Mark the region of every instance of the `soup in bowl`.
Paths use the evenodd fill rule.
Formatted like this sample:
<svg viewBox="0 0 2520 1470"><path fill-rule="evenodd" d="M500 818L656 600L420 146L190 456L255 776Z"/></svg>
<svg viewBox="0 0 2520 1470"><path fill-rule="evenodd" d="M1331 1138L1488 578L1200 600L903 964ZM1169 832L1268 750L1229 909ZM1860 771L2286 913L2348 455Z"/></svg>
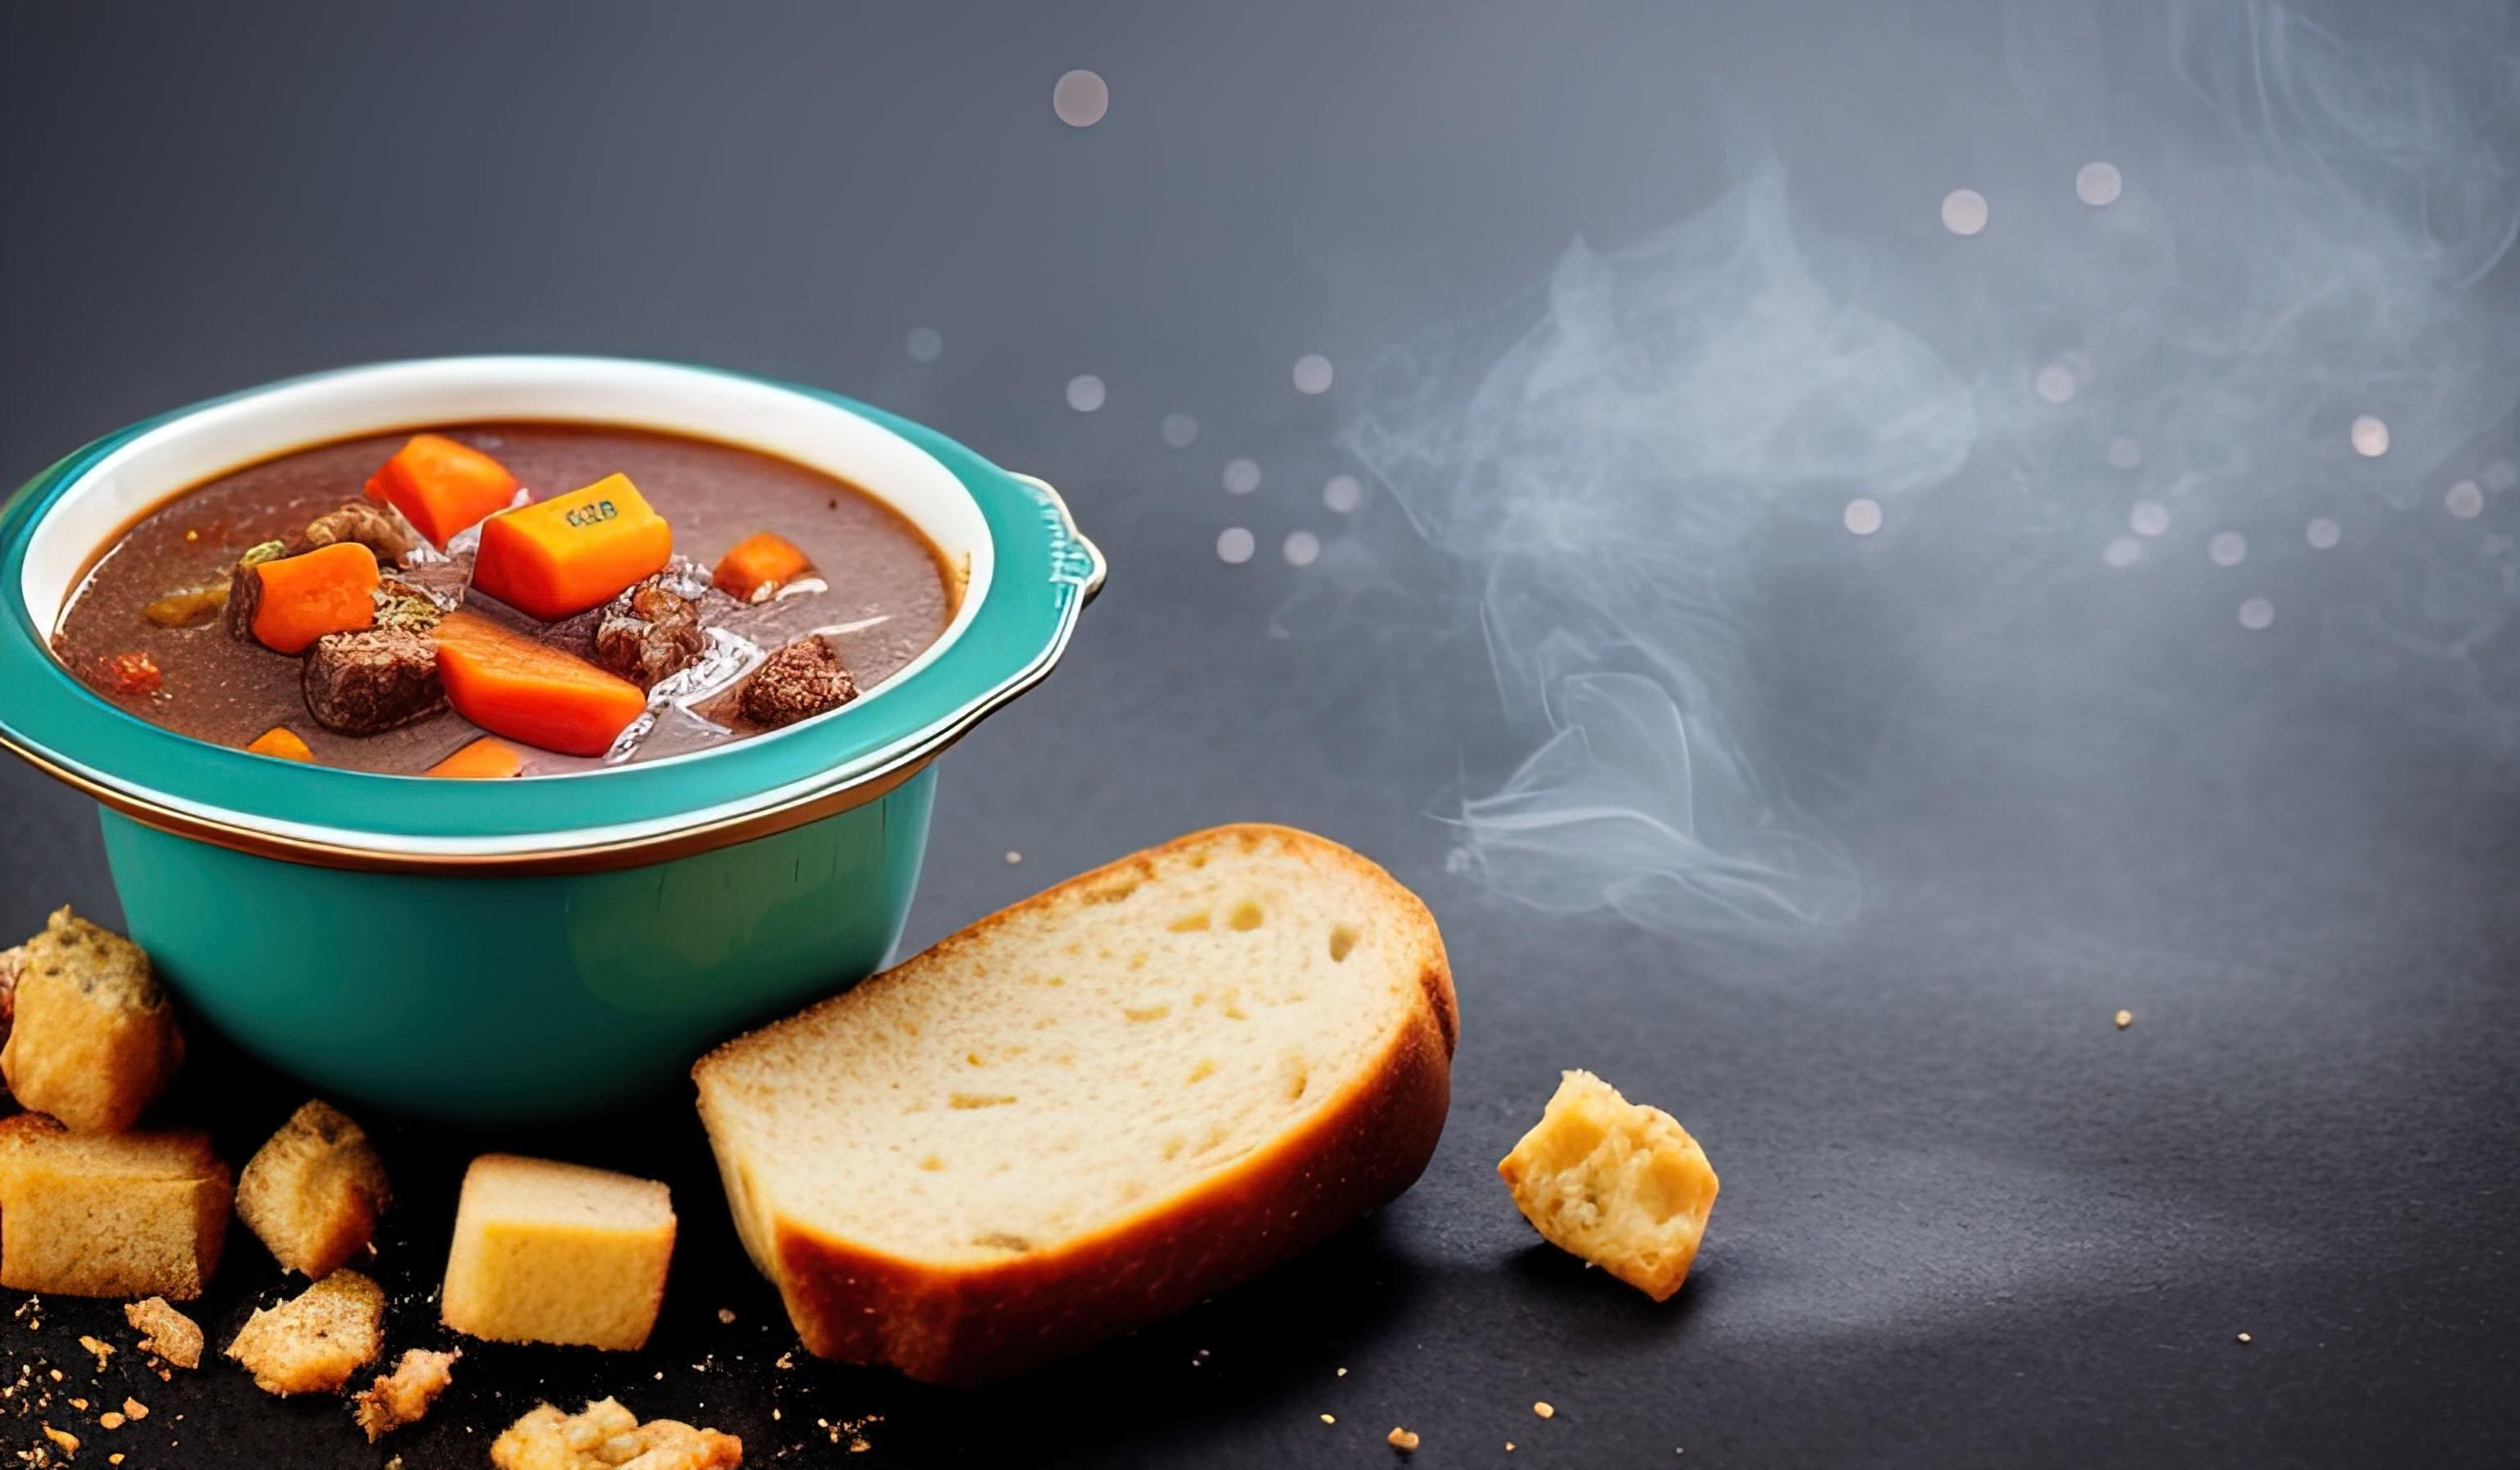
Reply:
<svg viewBox="0 0 2520 1470"><path fill-rule="evenodd" d="M109 859L131 931L188 1002L248 1048L335 1092L439 1116L509 1120L598 1108L672 1078L716 1036L874 970L897 939L922 854L935 756L986 714L1048 675L1103 570L1055 493L921 427L825 392L709 369L597 358L487 357L362 367L260 388L136 424L68 457L22 490L0 517L0 742L100 801Z"/></svg>

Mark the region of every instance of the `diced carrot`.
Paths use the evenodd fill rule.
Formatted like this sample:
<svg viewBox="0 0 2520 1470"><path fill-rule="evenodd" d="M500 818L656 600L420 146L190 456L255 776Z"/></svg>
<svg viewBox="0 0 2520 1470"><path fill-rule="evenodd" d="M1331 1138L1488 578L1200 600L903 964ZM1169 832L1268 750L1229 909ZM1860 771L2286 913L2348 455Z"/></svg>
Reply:
<svg viewBox="0 0 2520 1470"><path fill-rule="evenodd" d="M517 748L495 737L483 736L469 743L425 772L429 777L461 779L505 779L520 775L524 757Z"/></svg>
<svg viewBox="0 0 2520 1470"><path fill-rule="evenodd" d="M626 475L615 473L581 489L534 505L499 513L484 523L473 577L474 587L535 617L551 622L603 604L634 583L663 568L672 553L671 527L644 499Z"/></svg>
<svg viewBox="0 0 2520 1470"><path fill-rule="evenodd" d="M382 579L374 554L362 543L340 542L302 554L261 561L250 569L261 581L260 595L249 625L255 639L278 652L297 654L325 635L371 627L375 616L373 594Z"/></svg>
<svg viewBox="0 0 2520 1470"><path fill-rule="evenodd" d="M809 558L791 543L771 531L753 533L730 549L717 563L712 578L717 587L741 601L749 602L764 599L810 566Z"/></svg>
<svg viewBox="0 0 2520 1470"><path fill-rule="evenodd" d="M424 432L411 438L366 484L367 496L392 505L436 546L442 549L454 535L511 505L519 483L495 458L445 436Z"/></svg>
<svg viewBox="0 0 2520 1470"><path fill-rule="evenodd" d="M250 752L282 759L302 762L312 762L314 758L311 749L299 735L286 727L275 727L262 735L244 748Z"/></svg>
<svg viewBox="0 0 2520 1470"><path fill-rule="evenodd" d="M635 686L588 662L470 610L457 610L433 629L440 674L450 704L464 717L486 730L545 749L581 756L603 755L619 734L645 711L646 695Z"/></svg>

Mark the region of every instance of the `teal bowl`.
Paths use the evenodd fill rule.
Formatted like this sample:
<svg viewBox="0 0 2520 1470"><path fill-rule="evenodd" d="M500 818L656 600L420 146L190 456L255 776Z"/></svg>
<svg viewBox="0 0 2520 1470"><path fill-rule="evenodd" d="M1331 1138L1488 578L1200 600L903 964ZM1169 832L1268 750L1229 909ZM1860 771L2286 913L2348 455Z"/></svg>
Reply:
<svg viewBox="0 0 2520 1470"><path fill-rule="evenodd" d="M501 355L384 364L314 375L178 410L99 439L35 477L0 512L0 744L99 801L106 850L131 934L197 1015L328 1095L468 1124L542 1121L600 1111L667 1086L717 1039L873 973L897 943L922 865L939 754L981 719L1049 675L1105 569L1049 485L1004 471L937 433L835 394L716 369L606 358ZM49 634L96 550L150 507L215 474L315 442L490 418L623 423L752 446L861 484L916 523L961 572L964 592L944 636L904 671L835 712L722 747L606 771L507 781L450 781L336 770L269 759L183 737L128 714L70 675L50 652Z"/></svg>

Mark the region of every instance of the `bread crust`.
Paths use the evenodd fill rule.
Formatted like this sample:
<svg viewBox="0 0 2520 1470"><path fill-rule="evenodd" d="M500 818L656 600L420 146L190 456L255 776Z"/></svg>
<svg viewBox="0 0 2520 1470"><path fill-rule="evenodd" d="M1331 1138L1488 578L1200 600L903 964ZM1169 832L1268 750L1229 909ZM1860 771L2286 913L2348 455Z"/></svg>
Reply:
<svg viewBox="0 0 2520 1470"><path fill-rule="evenodd" d="M1230 844L1246 851L1272 840L1335 865L1381 892L1412 932L1420 1000L1384 1040L1379 1054L1346 1090L1298 1125L1199 1183L1086 1236L1002 1262L943 1266L908 1260L829 1235L783 1216L761 1220L738 1163L721 1156L740 1228L756 1261L780 1287L790 1317L810 1353L858 1364L889 1364L924 1382L970 1383L1003 1377L1169 1315L1308 1249L1408 1189L1432 1156L1448 1111L1450 1063L1458 1043L1458 1003L1441 936L1421 901L1373 863L1335 843L1294 828L1248 823L1195 832L1079 875L960 932L860 988L904 983L984 937L1011 915L1071 901L1122 896L1172 857ZM707 1080L715 1051L695 1066L703 1120L711 1125ZM811 1008L848 1003L852 991Z"/></svg>

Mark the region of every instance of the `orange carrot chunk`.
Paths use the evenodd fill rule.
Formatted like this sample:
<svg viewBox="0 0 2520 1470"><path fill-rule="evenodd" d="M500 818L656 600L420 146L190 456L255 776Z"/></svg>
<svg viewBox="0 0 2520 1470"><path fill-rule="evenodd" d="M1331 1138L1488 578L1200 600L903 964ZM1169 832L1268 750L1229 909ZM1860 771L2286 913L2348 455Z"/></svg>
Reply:
<svg viewBox="0 0 2520 1470"><path fill-rule="evenodd" d="M102 658L100 666L102 676L114 692L127 695L151 694L162 687L163 674L148 651L132 651Z"/></svg>
<svg viewBox="0 0 2520 1470"><path fill-rule="evenodd" d="M364 544L342 541L301 555L265 560L249 568L262 584L249 627L255 639L276 651L295 655L326 635L371 627L375 616L373 594L382 579L374 554Z"/></svg>
<svg viewBox="0 0 2520 1470"><path fill-rule="evenodd" d="M299 735L286 727L275 727L259 736L244 748L252 753L299 762L312 762L314 758L311 749Z"/></svg>
<svg viewBox="0 0 2520 1470"><path fill-rule="evenodd" d="M422 433L411 438L365 485L369 498L392 505L440 550L454 535L511 505L519 483L495 458L440 434Z"/></svg>
<svg viewBox="0 0 2520 1470"><path fill-rule="evenodd" d="M790 542L773 532L756 532L732 547L717 563L713 573L714 585L740 601L749 602L765 600L811 565L804 554Z"/></svg>
<svg viewBox="0 0 2520 1470"><path fill-rule="evenodd" d="M433 630L439 670L448 699L456 711L483 729L547 750L593 757L605 753L618 735L644 711L647 696L636 686L587 662L472 611L459 610L446 616Z"/></svg>
<svg viewBox="0 0 2520 1470"><path fill-rule="evenodd" d="M664 568L673 549L669 524L652 509L626 475L615 473L584 488L537 504L499 513L484 523L473 577L474 587L535 617L552 622L602 604L634 583Z"/></svg>
<svg viewBox="0 0 2520 1470"><path fill-rule="evenodd" d="M462 779L506 779L519 775L523 766L523 756L517 748L495 737L483 736L469 743L425 772L428 777Z"/></svg>

